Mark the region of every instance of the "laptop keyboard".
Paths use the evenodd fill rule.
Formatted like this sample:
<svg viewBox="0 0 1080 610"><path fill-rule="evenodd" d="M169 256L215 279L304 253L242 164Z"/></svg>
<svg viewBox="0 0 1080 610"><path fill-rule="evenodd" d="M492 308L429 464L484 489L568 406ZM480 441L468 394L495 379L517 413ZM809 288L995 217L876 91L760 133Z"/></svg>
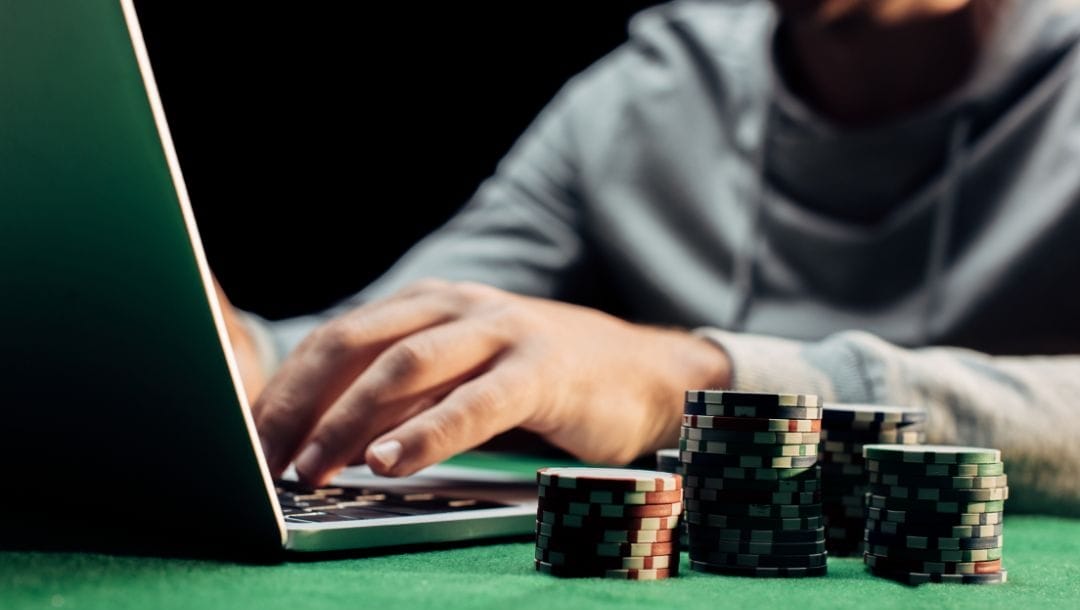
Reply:
<svg viewBox="0 0 1080 610"><path fill-rule="evenodd" d="M317 488L308 488L291 481L276 481L275 488L287 523L314 523L379 519L503 507L507 505L489 501L443 496L426 492L408 492L383 490L367 487L350 487L344 486Z"/></svg>

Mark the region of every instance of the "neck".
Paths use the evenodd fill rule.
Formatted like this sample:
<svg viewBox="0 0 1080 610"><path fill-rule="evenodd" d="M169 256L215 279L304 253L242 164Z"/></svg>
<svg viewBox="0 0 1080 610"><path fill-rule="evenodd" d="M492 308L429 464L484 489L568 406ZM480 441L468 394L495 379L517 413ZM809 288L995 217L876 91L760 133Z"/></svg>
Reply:
<svg viewBox="0 0 1080 610"><path fill-rule="evenodd" d="M877 123L915 111L943 98L960 87L971 74L991 32L998 3L976 0L950 12L917 18L900 23L877 23L870 15L855 15L838 22L822 23L809 19L789 19L781 23L777 48L782 68L796 93L818 111L839 123L856 126Z"/></svg>

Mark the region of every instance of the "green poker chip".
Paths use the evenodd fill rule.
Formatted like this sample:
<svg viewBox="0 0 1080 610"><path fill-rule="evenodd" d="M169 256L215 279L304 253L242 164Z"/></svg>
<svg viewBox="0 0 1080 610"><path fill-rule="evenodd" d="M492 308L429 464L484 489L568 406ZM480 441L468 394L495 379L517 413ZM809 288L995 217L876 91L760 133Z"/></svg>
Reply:
<svg viewBox="0 0 1080 610"><path fill-rule="evenodd" d="M1004 466L1002 462L979 464L935 464L915 463L890 460L881 460L866 458L864 466L867 472L876 472L889 475L924 477L979 477L996 476L1004 474Z"/></svg>
<svg viewBox="0 0 1080 610"><path fill-rule="evenodd" d="M863 446L863 457L881 461L891 461L921 464L989 464L1001 462L1001 452L997 449L973 447L938 445L911 445L875 444Z"/></svg>

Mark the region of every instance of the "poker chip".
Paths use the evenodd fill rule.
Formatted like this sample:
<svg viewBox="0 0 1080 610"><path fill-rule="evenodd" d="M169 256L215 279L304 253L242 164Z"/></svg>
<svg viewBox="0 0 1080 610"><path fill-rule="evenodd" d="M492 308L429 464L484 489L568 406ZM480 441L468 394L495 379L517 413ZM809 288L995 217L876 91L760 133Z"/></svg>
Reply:
<svg viewBox="0 0 1080 610"><path fill-rule="evenodd" d="M758 504L820 504L821 498L821 493L816 491L804 492L776 492L761 490L720 490L709 488L698 488L688 487L684 492L687 500L714 502L744 502Z"/></svg>
<svg viewBox="0 0 1080 610"><path fill-rule="evenodd" d="M727 540L720 539L707 541L697 540L690 550L696 551L762 555L782 555L819 554L825 552L825 540L797 543L779 543Z"/></svg>
<svg viewBox="0 0 1080 610"><path fill-rule="evenodd" d="M555 501L575 502L580 503L603 504L638 505L647 504L669 504L681 502L683 494L682 490L661 491L653 492L625 492L602 490L586 490L559 488L539 487L539 497Z"/></svg>
<svg viewBox="0 0 1080 610"><path fill-rule="evenodd" d="M999 450L990 448L928 445L868 444L862 448L869 472L865 495L866 507L864 562L872 575L908 583L1000 584L1006 581L1007 574L1003 567L1003 508L1009 493Z"/></svg>
<svg viewBox="0 0 1080 610"><path fill-rule="evenodd" d="M868 529L864 530L864 539L871 544L889 546L908 549L939 550L973 550L1000 547L1003 541L1000 526L989 526L998 528L996 535L977 537L936 537L887 534Z"/></svg>
<svg viewBox="0 0 1080 610"><path fill-rule="evenodd" d="M674 448L661 449L656 452L657 470L662 472L683 475L680 468L681 464L679 456L679 450ZM685 486L685 476L683 483Z"/></svg>
<svg viewBox="0 0 1080 610"><path fill-rule="evenodd" d="M792 518L822 517L822 510L820 501L803 504L781 504L733 502L712 502L692 500L687 500L685 504L687 513L707 514L714 516L787 519Z"/></svg>
<svg viewBox="0 0 1080 610"><path fill-rule="evenodd" d="M669 473L684 475L681 461L679 455L680 449L668 448L670 449L661 449L656 452L657 470ZM686 547L688 543L687 525L680 515L679 524L676 526L679 533L678 539L680 543L681 547ZM685 491L686 477L683 475L683 485Z"/></svg>
<svg viewBox="0 0 1080 610"><path fill-rule="evenodd" d="M865 458L883 461L893 461L907 463L936 464L995 464L1001 461L1001 450L994 449L971 447L932 445L905 446L901 447L890 444L864 446L863 454Z"/></svg>
<svg viewBox="0 0 1080 610"><path fill-rule="evenodd" d="M568 515L577 515L590 517L611 518L623 519L628 518L661 517L678 516L682 509L682 502L677 502L662 504L596 504L585 502L577 502L553 499L544 497L539 499L538 506L540 510Z"/></svg>
<svg viewBox="0 0 1080 610"><path fill-rule="evenodd" d="M821 433L821 421L817 419L785 419L733 417L686 414L682 417L684 431L714 432L719 433L768 432L806 433Z"/></svg>
<svg viewBox="0 0 1080 610"><path fill-rule="evenodd" d="M821 434L817 432L739 431L720 430L709 428L694 428L684 427L680 432L680 439L698 441L712 441L723 442L741 445L752 444L784 445L803 444L816 444L821 442Z"/></svg>
<svg viewBox="0 0 1080 610"><path fill-rule="evenodd" d="M584 516L580 515L568 515L550 511L538 510L537 517L537 522L571 528L628 530L646 530L669 529L675 528L679 520L679 516L659 517L633 518L622 519Z"/></svg>
<svg viewBox="0 0 1080 610"><path fill-rule="evenodd" d="M695 532L695 541L710 543L717 541L754 542L769 543L799 543L818 542L824 539L824 527L807 529L785 530L759 530L739 528L724 528L695 525L689 525L689 529Z"/></svg>
<svg viewBox="0 0 1080 610"><path fill-rule="evenodd" d="M712 477L693 475L687 475L684 483L687 489L693 488L697 490L707 489L720 490L737 490L775 492L795 493L821 490L820 468L816 467L803 472L805 476L771 480Z"/></svg>
<svg viewBox="0 0 1080 610"><path fill-rule="evenodd" d="M686 511L684 517L688 524L722 528L732 528L754 530L792 531L811 529L817 529L823 527L824 521L822 516L804 517L790 517L784 518L737 516Z"/></svg>
<svg viewBox="0 0 1080 610"><path fill-rule="evenodd" d="M1008 499L1009 489L1006 487L969 489L952 489L937 487L926 488L902 486L885 485L870 483L867 487L870 493L885 497L939 502L948 501L960 502L1001 501Z"/></svg>
<svg viewBox="0 0 1080 610"><path fill-rule="evenodd" d="M863 551L863 535L865 512L865 498L869 482L863 452L864 446L885 443L917 444L926 440L923 425L927 419L927 411L918 407L854 404L825 404L823 408L821 439L819 446L822 476L822 500L827 527L828 551L835 556L860 555Z"/></svg>
<svg viewBox="0 0 1080 610"><path fill-rule="evenodd" d="M866 553L864 559L867 566L881 570L893 572L910 572L948 574L985 574L1001 571L1001 560L974 562L943 562L897 559Z"/></svg>
<svg viewBox="0 0 1080 610"><path fill-rule="evenodd" d="M823 565L819 567L805 568L791 567L793 568L743 567L728 566L690 560L691 569L700 572L731 576L778 578L790 578L823 576L827 574L827 566Z"/></svg>
<svg viewBox="0 0 1080 610"><path fill-rule="evenodd" d="M917 407L855 404L827 404L822 414L823 426L827 429L831 428L833 423L841 423L846 425L840 427L850 428L859 423L885 425L902 426L925 422L928 418L927 410Z"/></svg>
<svg viewBox="0 0 1080 610"><path fill-rule="evenodd" d="M686 415L722 417L771 419L820 420L821 412L821 407L771 406L738 406L699 402L687 402L684 407Z"/></svg>
<svg viewBox="0 0 1080 610"><path fill-rule="evenodd" d="M1002 512L964 513L946 513L936 512L926 513L915 511L889 510L873 507L867 507L866 512L867 519L899 523L925 525L931 524L936 525L991 525L1001 523L1002 517Z"/></svg>
<svg viewBox="0 0 1080 610"><path fill-rule="evenodd" d="M997 572L985 574L946 574L890 571L873 568L869 568L869 572L873 575L911 585L917 585L931 583L968 584L1001 584L1007 582L1007 570L1003 569Z"/></svg>
<svg viewBox="0 0 1080 610"><path fill-rule="evenodd" d="M802 568L825 567L827 559L827 553L796 554L790 555L766 554L747 554L699 551L692 545L689 551L690 560L725 567L748 568L766 567L773 568Z"/></svg>
<svg viewBox="0 0 1080 610"><path fill-rule="evenodd" d="M565 468L543 468L537 471L537 481L539 486L588 490L629 491L643 491L648 492L678 490L683 488L681 476L656 471L607 468L563 467Z"/></svg>
<svg viewBox="0 0 1080 610"><path fill-rule="evenodd" d="M992 525L914 524L909 524L875 520L867 518L865 528L869 531L900 536L908 536L934 538L973 538L998 536L1002 534L1003 525L1000 523Z"/></svg>
<svg viewBox="0 0 1080 610"><path fill-rule="evenodd" d="M979 464L957 464L919 463L890 460L885 461L866 458L866 472L874 472L892 475L924 477L983 477L1004 475L1004 466L1002 462Z"/></svg>
<svg viewBox="0 0 1080 610"><path fill-rule="evenodd" d="M536 571L560 577L597 577L636 580L657 580L677 575L680 547L676 532L683 505L682 479L679 474L654 471L607 468L547 468L537 471L538 504L534 558Z"/></svg>
<svg viewBox="0 0 1080 610"><path fill-rule="evenodd" d="M993 489L1007 486L1007 475L987 476L952 477L946 476L931 476L927 477L898 475L878 472L869 472L867 475L869 483L874 484L920 488L959 489Z"/></svg>
<svg viewBox="0 0 1080 610"><path fill-rule="evenodd" d="M678 546L671 542L657 543L616 543L573 540L537 535L536 540L536 547L540 549L570 553L574 553L579 556L602 557L646 556L669 555L675 551Z"/></svg>
<svg viewBox="0 0 1080 610"><path fill-rule="evenodd" d="M682 450L680 454L680 458L686 467L686 473L700 473L702 469L693 469L694 466L727 466L743 468L768 468L783 469L808 468L818 463L817 454L804 456L786 456L780 457L738 454L724 454L704 453Z"/></svg>
<svg viewBox="0 0 1080 610"><path fill-rule="evenodd" d="M557 565L541 561L534 561L535 569L540 572L559 577L576 578L606 578L628 580L661 580L677 575L677 569L672 568L662 569L608 569L601 567L594 568L573 566Z"/></svg>
<svg viewBox="0 0 1080 610"><path fill-rule="evenodd" d="M587 528L567 528L540 522L537 522L537 534L562 539L575 539L599 542L629 542L640 543L671 542L675 541L675 530L667 529L641 530L622 530Z"/></svg>
<svg viewBox="0 0 1080 610"><path fill-rule="evenodd" d="M741 392L718 390L688 390L685 394L685 403L706 403L724 405L766 408L785 407L821 407L821 401L816 395L804 394L784 394Z"/></svg>
<svg viewBox="0 0 1080 610"><path fill-rule="evenodd" d="M868 544L866 552L875 555L895 559L940 562L978 562L994 560L1001 560L1003 552L1002 547L998 546L985 549L957 550L933 549L908 549L883 545Z"/></svg>
<svg viewBox="0 0 1080 610"><path fill-rule="evenodd" d="M820 434L822 440L844 443L866 443L869 438L875 443L916 444L924 442L926 435L921 426L913 425L908 425L901 427L890 425L883 426L871 431L864 429L843 428L839 422L830 422L829 426L823 429Z"/></svg>
<svg viewBox="0 0 1080 610"><path fill-rule="evenodd" d="M776 457L787 456L808 456L817 457L818 443L802 444L752 443L729 443L721 441L695 440L682 439L679 446L682 451L723 455Z"/></svg>
<svg viewBox="0 0 1080 610"><path fill-rule="evenodd" d="M667 555L635 556L589 557L583 559L579 554L537 548L534 555L535 560L566 568L595 569L669 569L678 565L679 555L677 551Z"/></svg>
<svg viewBox="0 0 1080 610"><path fill-rule="evenodd" d="M747 393L719 391L687 391L679 448L680 471L684 476L684 519L687 525L687 548L693 570L707 573L764 577L818 576L826 573L826 539L823 524L821 474L818 456L822 428L820 399L812 395Z"/></svg>
<svg viewBox="0 0 1080 610"><path fill-rule="evenodd" d="M693 476L719 478L744 481L773 481L795 479L803 480L807 476L816 476L815 467L785 468L776 468L740 467L732 466L718 467L714 465L697 465L681 462L681 468L687 477ZM680 459L683 452L680 451Z"/></svg>
<svg viewBox="0 0 1080 610"><path fill-rule="evenodd" d="M1002 512L1004 505L1004 501L967 502L947 501L919 500L881 496L867 492L866 497L866 503L869 508L874 508L912 512L965 513L985 513Z"/></svg>

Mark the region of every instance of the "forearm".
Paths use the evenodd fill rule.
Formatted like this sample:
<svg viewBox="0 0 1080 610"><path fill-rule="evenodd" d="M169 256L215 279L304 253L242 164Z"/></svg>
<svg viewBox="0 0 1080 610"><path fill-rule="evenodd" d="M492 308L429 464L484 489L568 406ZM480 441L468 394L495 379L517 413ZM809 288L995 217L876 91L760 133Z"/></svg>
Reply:
<svg viewBox="0 0 1080 610"><path fill-rule="evenodd" d="M1074 515L1080 512L1080 445L1075 441L1080 435L1080 356L1006 358L993 357L968 350L953 348L902 349L863 332L842 333L812 344L751 335L738 335L706 328L700 331L727 350L733 365L732 388L743 390L819 393L826 401L924 406L929 410L928 441L934 443L990 446L1002 449L1013 493L1009 503L1011 510L1048 512Z"/></svg>

